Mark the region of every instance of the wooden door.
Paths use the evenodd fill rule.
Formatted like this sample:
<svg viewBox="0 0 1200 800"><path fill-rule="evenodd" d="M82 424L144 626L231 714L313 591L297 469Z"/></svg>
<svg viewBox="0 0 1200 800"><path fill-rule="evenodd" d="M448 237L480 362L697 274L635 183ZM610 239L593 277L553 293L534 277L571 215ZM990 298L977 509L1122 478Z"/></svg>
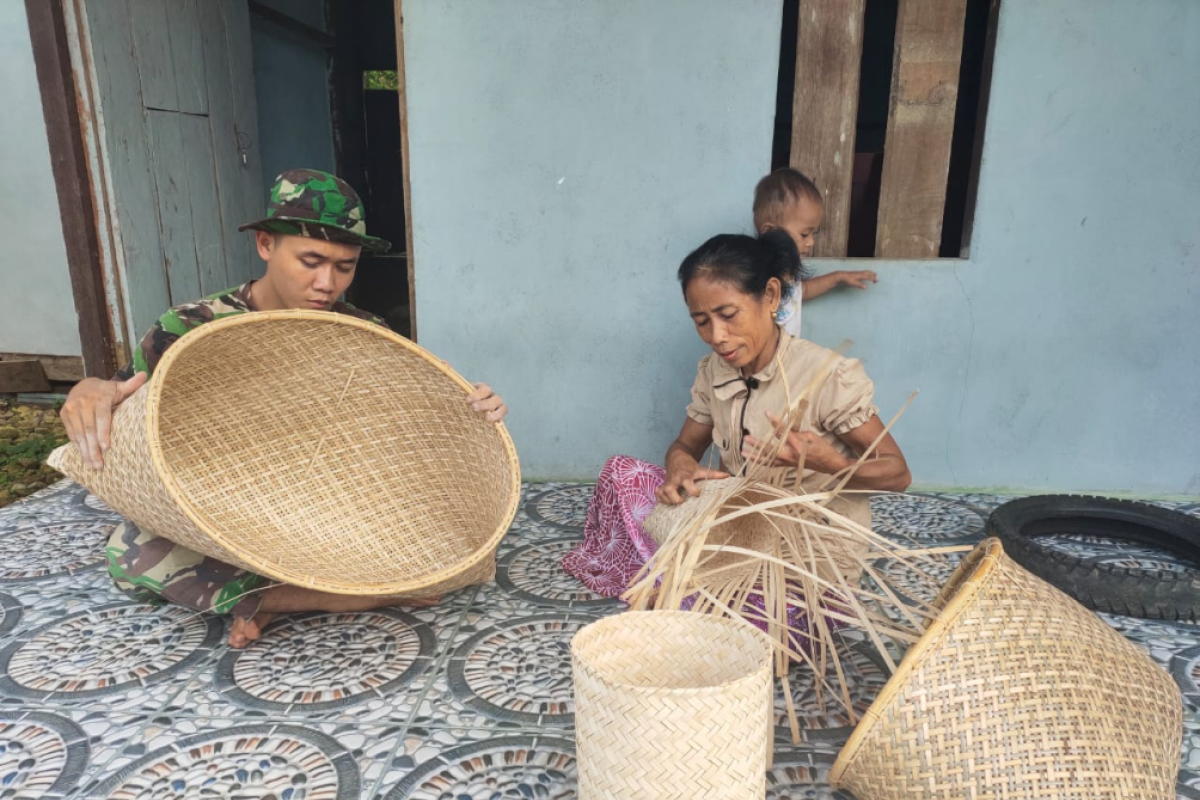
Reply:
<svg viewBox="0 0 1200 800"><path fill-rule="evenodd" d="M166 308L236 285L258 275L261 268L248 235L236 232L238 225L261 217L264 210L258 146L258 131L249 14L246 0L67 0L74 4L79 67L91 93L91 130L97 150L93 190L105 212L98 215L112 260L114 320L120 320L126 342L135 342Z"/></svg>

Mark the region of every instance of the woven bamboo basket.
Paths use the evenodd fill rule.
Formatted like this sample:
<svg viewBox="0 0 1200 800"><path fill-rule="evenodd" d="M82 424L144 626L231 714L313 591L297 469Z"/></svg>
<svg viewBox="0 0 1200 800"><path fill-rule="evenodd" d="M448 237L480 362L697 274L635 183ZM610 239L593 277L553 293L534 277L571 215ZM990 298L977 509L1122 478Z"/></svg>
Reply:
<svg viewBox="0 0 1200 800"><path fill-rule="evenodd" d="M1022 800L1032 798L1088 800L1174 799L1182 729L1182 701L1174 681L1142 652L1082 606L1006 557L998 540L990 538L964 559L935 602L942 610L874 702L837 758L830 776L832 786L852 792L860 800L908 800L912 798Z"/></svg>
<svg viewBox="0 0 1200 800"><path fill-rule="evenodd" d="M765 775L771 744L772 718L772 645L765 635L745 622L680 611L627 612L588 625L574 637L572 646L579 800L694 800L701 797L716 800L761 800L766 792Z"/></svg>
<svg viewBox="0 0 1200 800"><path fill-rule="evenodd" d="M313 311L280 311L237 315L206 324L188 333L166 351L150 380L114 413L112 443L100 472L85 467L74 444L55 450L48 463L88 488L139 527L220 560L287 583L345 595L429 595L493 578L496 549L516 513L520 488L518 457L504 425L488 422L464 401L473 387L428 352L386 328L344 315Z"/></svg>

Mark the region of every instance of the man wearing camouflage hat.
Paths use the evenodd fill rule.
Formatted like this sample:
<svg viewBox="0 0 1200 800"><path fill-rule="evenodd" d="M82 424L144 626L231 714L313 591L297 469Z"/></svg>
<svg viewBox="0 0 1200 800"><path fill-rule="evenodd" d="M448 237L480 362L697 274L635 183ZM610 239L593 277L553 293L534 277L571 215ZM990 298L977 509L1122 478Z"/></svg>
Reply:
<svg viewBox="0 0 1200 800"><path fill-rule="evenodd" d="M384 326L384 321L339 299L352 282L360 252L387 252L390 243L367 234L361 201L348 183L325 171L289 170L278 177L273 187L266 219L244 225L239 230L253 230L259 256L266 264L262 278L166 311L143 338L131 362L111 380L88 378L73 387L60 414L69 437L79 448L86 464L100 470L108 445L113 410L145 383L167 348L188 331L214 319L247 312L290 309L322 310L351 315ZM430 605L436 598L402 600L328 594L285 584L256 592L268 582L260 576L200 554L124 522L115 529L106 549L110 573L120 588L140 600L176 602L201 611L231 612L234 618L228 643L242 648L258 637L273 613L300 611L354 611L395 604ZM490 421L499 421L508 413L505 403L485 384L478 384L466 401Z"/></svg>

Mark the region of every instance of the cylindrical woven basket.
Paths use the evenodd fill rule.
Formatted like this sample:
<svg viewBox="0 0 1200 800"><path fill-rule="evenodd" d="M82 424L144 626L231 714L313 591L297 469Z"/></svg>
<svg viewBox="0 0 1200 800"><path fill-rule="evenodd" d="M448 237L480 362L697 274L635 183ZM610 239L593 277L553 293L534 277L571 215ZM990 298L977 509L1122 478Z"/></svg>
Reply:
<svg viewBox="0 0 1200 800"><path fill-rule="evenodd" d="M103 471L85 467L74 444L55 450L48 463L81 483L142 528L220 560L287 583L341 594L388 595L432 594L493 578L496 548L515 516L520 490L519 466L512 441L502 424L489 423L464 401L472 387L427 351L383 327L344 315L313 311L280 311L237 315L206 324L188 333L166 351L151 380L117 409Z"/></svg>
<svg viewBox="0 0 1200 800"><path fill-rule="evenodd" d="M851 791L859 800L885 800L986 798L990 800L1133 800L1174 798L1182 729L1182 700L1176 684L1148 656L1079 604L1007 558L997 539L988 539L961 563L937 599L941 612L907 654L839 755L829 776L833 786Z"/></svg>
<svg viewBox="0 0 1200 800"><path fill-rule="evenodd" d="M772 732L772 645L765 635L745 622L684 611L628 612L592 623L575 635L572 646L579 800L693 800L697 798L761 800L765 793L765 776Z"/></svg>

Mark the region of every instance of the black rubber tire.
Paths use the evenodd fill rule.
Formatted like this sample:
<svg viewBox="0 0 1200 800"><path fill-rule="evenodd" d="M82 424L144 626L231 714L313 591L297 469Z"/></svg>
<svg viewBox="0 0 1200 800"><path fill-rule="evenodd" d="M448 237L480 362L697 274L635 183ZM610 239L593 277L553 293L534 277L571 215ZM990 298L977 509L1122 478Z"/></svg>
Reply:
<svg viewBox="0 0 1200 800"><path fill-rule="evenodd" d="M1010 502L995 509L987 521L987 534L999 537L1007 554L1019 564L1088 607L1100 611L1143 618L1191 621L1200 620L1200 518L1143 503L1097 497L1053 495L1028 497ZM1049 547L1037 538L1049 534L1084 534L1140 543L1170 552L1196 565L1196 571L1148 570L1114 563L1106 556L1081 557Z"/></svg>

